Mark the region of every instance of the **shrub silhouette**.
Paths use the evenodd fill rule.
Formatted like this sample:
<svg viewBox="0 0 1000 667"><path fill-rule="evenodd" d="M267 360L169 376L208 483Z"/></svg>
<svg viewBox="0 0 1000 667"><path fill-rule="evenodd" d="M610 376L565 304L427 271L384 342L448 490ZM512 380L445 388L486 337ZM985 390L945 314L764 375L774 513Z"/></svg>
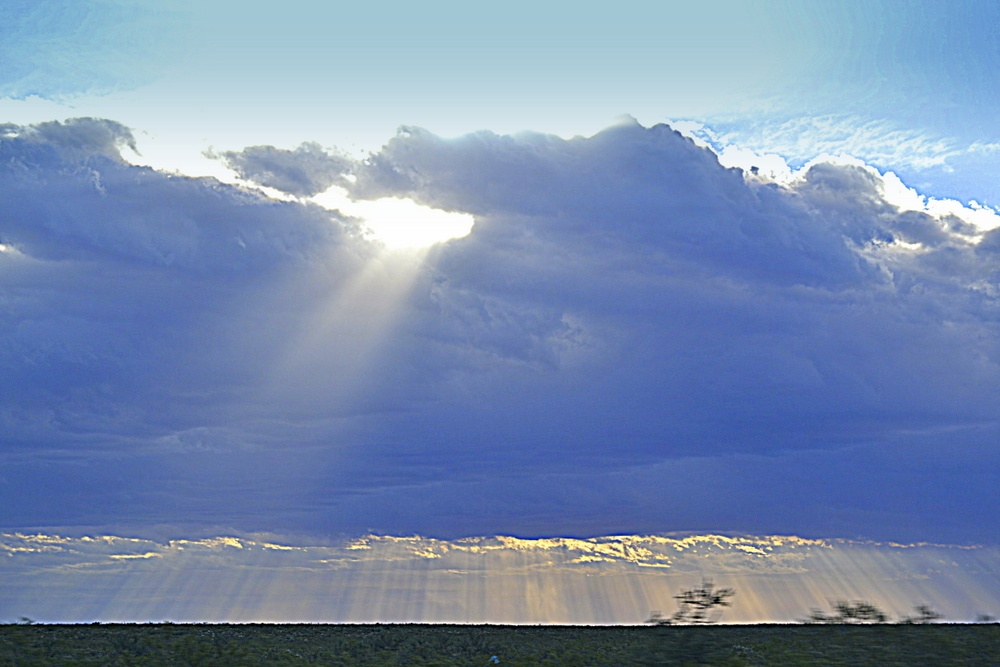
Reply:
<svg viewBox="0 0 1000 667"><path fill-rule="evenodd" d="M943 616L928 605L922 604L915 607L916 616L902 616L898 622L901 624L926 624L935 622Z"/></svg>
<svg viewBox="0 0 1000 667"><path fill-rule="evenodd" d="M809 617L804 622L814 624L876 624L888 622L888 615L869 602L863 601L848 602L844 601L836 601L833 606L835 614L831 615L817 609L813 609Z"/></svg>
<svg viewBox="0 0 1000 667"><path fill-rule="evenodd" d="M650 619L646 622L658 625L689 624L705 624L714 623L721 615L722 611L721 607L732 606L728 599L735 595L735 590L731 588L725 588L715 589L712 581L704 579L700 587L683 591L674 597L678 602L678 610L670 617L663 617L661 613L657 611L652 612Z"/></svg>

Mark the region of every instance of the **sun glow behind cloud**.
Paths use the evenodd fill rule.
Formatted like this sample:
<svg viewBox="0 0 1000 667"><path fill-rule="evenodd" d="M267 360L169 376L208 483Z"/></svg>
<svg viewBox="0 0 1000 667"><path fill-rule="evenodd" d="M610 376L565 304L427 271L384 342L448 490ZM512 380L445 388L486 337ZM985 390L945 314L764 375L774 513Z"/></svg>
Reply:
<svg viewBox="0 0 1000 667"><path fill-rule="evenodd" d="M311 199L327 208L336 209L349 216L360 219L370 231L372 238L390 250L424 250L435 244L468 235L474 223L473 215L465 213L444 211L419 204L408 198L388 197L372 200L350 200L340 188L335 187Z"/></svg>
<svg viewBox="0 0 1000 667"><path fill-rule="evenodd" d="M468 234L474 221L471 215L437 210L403 198L384 198L372 201L352 201L336 186L308 199L339 216L347 215L362 227L363 248L348 276L338 275L340 259L331 259L329 270L292 276L270 291L268 298L280 303L289 294L312 294L312 307L304 309L301 317L289 324L288 333L276 357L272 372L261 384L266 404L279 405L295 411L310 405L311 410L336 414L349 410L359 399L372 391L384 369L383 349L408 308L412 290L425 268L425 260L435 245Z"/></svg>

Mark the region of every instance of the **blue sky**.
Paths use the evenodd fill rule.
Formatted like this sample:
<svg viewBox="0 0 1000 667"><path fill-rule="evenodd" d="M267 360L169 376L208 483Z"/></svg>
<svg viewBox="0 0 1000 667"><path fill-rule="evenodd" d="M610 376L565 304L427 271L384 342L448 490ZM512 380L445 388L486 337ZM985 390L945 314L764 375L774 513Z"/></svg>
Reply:
<svg viewBox="0 0 1000 667"><path fill-rule="evenodd" d="M997 544L1000 368L1000 221L997 10L993 3L730 2L586 7L558 3L335 6L329 3L53 1L5 3L0 15L0 427L0 529L65 535L108 534L159 540L266 534L309 543L362 535L577 537L683 531ZM440 222L469 233L443 243L431 232Z"/></svg>
<svg viewBox="0 0 1000 667"><path fill-rule="evenodd" d="M997 193L987 169L996 164L995 80L998 62L993 31L998 11L992 3L850 2L823 3L765 2L656 3L570 9L559 2L469 6L458 3L427 3L418 10L389 2L350 6L295 0L277 6L272 3L99 1L80 4L51 0L39 3L6 3L4 59L7 75L0 91L13 99L33 95L61 101L66 108L33 109L35 105L4 102L11 120L78 115L110 116L149 136L140 145L148 160L192 169L206 146L229 150L259 143L291 147L305 140L360 151L377 149L402 124L419 125L447 137L484 128L503 133L530 130L564 135L593 134L627 113L647 124L684 118L710 124L743 145L759 150L775 150L800 163L831 147L903 173L911 185L934 195L995 202ZM909 140L889 158L882 143L900 144L902 136ZM794 136L773 136L794 122ZM803 133L802 122L813 120L816 129Z"/></svg>

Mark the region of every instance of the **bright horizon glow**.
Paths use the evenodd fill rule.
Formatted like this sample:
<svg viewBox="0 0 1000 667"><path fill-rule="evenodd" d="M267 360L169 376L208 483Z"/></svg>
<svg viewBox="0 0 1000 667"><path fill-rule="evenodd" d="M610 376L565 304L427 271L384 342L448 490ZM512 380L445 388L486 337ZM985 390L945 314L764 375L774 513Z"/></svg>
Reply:
<svg viewBox="0 0 1000 667"><path fill-rule="evenodd" d="M835 599L867 599L897 620L925 603L953 622L971 621L978 614L995 614L997 581L989 575L997 557L997 548L813 539L792 536L632 535L586 538L470 537L456 540L368 535L350 539L302 545L273 536L258 538L217 537L163 541L115 536L81 537L0 532L0 570L12 584L0 593L0 615L27 612L42 622L293 622L374 623L378 622L626 625L642 623L652 609L671 610L675 593L706 578L737 591L722 623L794 622Z"/></svg>

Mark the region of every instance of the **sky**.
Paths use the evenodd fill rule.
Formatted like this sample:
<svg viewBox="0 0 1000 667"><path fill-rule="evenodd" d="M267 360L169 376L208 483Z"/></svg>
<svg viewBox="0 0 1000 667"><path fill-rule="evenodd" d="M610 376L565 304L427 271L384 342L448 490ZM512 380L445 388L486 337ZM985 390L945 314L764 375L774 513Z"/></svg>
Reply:
<svg viewBox="0 0 1000 667"><path fill-rule="evenodd" d="M501 535L529 540L678 533L773 536L969 546L997 544L1000 506L1000 190L999 7L990 2L757 2L641 3L618 7L539 2L496 5L365 3L94 0L13 0L0 11L0 533L58 540L100 536L156 542L238 538L299 547L341 545L368 535L454 540Z"/></svg>

